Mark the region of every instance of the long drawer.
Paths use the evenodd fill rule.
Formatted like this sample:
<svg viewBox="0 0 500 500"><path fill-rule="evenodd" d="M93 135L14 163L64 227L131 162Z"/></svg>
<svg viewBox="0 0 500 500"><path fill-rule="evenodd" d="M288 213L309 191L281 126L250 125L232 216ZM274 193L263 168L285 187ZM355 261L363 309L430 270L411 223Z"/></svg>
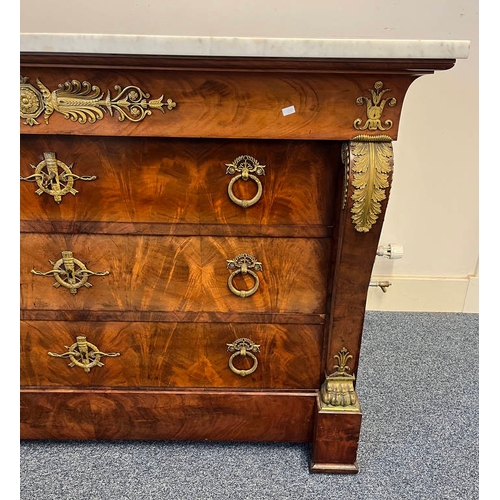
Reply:
<svg viewBox="0 0 500 500"><path fill-rule="evenodd" d="M75 222L84 220L89 228L99 228L91 223L113 223L117 232L117 223L250 225L332 226L334 165L340 155L337 143L312 141L257 141L121 137L49 136L21 136L21 177L32 182L21 182L21 221ZM242 172L243 167L251 169L248 178ZM261 168L258 172L253 170L258 164ZM241 206L249 202L254 203L247 207Z"/></svg>
<svg viewBox="0 0 500 500"><path fill-rule="evenodd" d="M168 388L199 387L299 389L316 388L320 381L320 362L323 325L224 324L220 323L187 323L107 322L23 321L21 325L21 385L26 386L116 387ZM251 354L242 354L240 339L245 339L247 349Z"/></svg>
<svg viewBox="0 0 500 500"><path fill-rule="evenodd" d="M21 308L37 310L174 311L264 312L320 314L325 312L328 269L331 243L329 239L283 238L243 238L181 237L42 234L25 233L21 235ZM228 262L243 254L252 255L262 266L251 269L245 274L241 268L228 269ZM255 293L244 298L234 292L247 292L253 289ZM71 272L76 285L69 286ZM73 270L64 258L73 262ZM110 274L93 275L86 272Z"/></svg>
<svg viewBox="0 0 500 500"><path fill-rule="evenodd" d="M57 390L23 389L20 394L21 439L123 439L169 440L262 441L307 442L312 440L313 419L316 396L315 391L273 391L175 390L162 391L61 389Z"/></svg>

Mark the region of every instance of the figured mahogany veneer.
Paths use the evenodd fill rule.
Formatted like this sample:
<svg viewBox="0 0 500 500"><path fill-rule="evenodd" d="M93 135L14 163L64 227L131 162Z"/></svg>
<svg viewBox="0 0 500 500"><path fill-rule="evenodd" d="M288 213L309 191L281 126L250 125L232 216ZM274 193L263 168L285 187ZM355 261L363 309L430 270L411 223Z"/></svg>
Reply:
<svg viewBox="0 0 500 500"><path fill-rule="evenodd" d="M364 116L364 108L358 108L354 117L352 106L358 96L365 94L375 83L373 73L357 74L355 78L341 71L314 72L308 73L305 64L300 71L262 70L255 66L255 71L234 71L173 68L176 59L160 62L157 68L114 68L111 60L107 68L89 66L81 68L76 65L45 67L24 66L22 76L34 78L43 74L40 80L52 92L60 84L70 80L87 81L105 91L113 91L115 85L125 88L130 85L138 86L153 98L171 98L179 105L173 111L155 112L141 123L126 121L120 124L119 135L132 136L203 137L207 138L302 139L331 140L334 134L338 140L350 140L353 136L352 122L359 116ZM82 134L81 123L66 120L62 114L55 113L50 118L51 127L44 127L43 133ZM420 72L397 75L382 75L390 82L391 96L402 102L407 88ZM85 124L85 135L116 136L116 119L108 119ZM395 125L391 135L396 134L399 121L399 107L387 109L387 119L392 119ZM285 116L281 113L284 108L300 104L300 113ZM31 126L22 132L26 134L38 134L43 132Z"/></svg>
<svg viewBox="0 0 500 500"><path fill-rule="evenodd" d="M43 158L43 151L55 151L58 159L72 165L74 174L97 176L96 180L89 182L76 181L75 186L79 193L75 195L66 194L60 204L46 194L39 196L34 195L37 185L25 182L21 184L21 229L30 221L45 221L57 224L64 222L72 233L70 223L87 223L85 232L117 232L121 222L122 232L136 233L136 223L142 223L141 233L155 234L156 226L167 224L173 233L177 226L190 227L192 234L199 234L199 225L227 225L292 226L309 235L312 226L322 235L321 228L332 226L333 214L333 199L331 195L336 158L340 155L339 144L330 142L310 141L266 141L151 138L131 137L41 136L25 136L21 136L21 172L24 177L33 173L32 165L37 165ZM265 185L260 203L247 210L234 204L226 194L231 176L226 174L226 166L242 154L251 155L267 168L261 180ZM256 193L256 183L240 181L234 184L234 192L241 199L251 199ZM39 228L48 227L38 223Z"/></svg>
<svg viewBox="0 0 500 500"><path fill-rule="evenodd" d="M207 311L259 313L266 312L324 314L326 309L325 291L329 272L330 241L326 239L286 238L246 238L149 236L46 234L25 233L21 237L21 266L22 308L42 310L89 310L99 303L99 309L106 311ZM53 287L54 277L33 276L31 269L45 272L52 268L48 260L57 261L64 250L69 250L93 272L110 271L108 276L90 276L91 289L82 287L74 296L66 289ZM245 252L256 256L262 263L263 271L257 273L260 281L258 292L244 300L229 291L227 283L230 272L226 267L227 260ZM238 275L233 281L238 290L250 289L253 285L253 277Z"/></svg>
<svg viewBox="0 0 500 500"><path fill-rule="evenodd" d="M314 392L281 391L266 392L254 391L199 391L195 390L175 391L142 390L128 391L119 390L33 389L28 388L21 393L21 407L22 435L24 439L105 440L157 440L266 441L311 442L315 399Z"/></svg>
<svg viewBox="0 0 500 500"><path fill-rule="evenodd" d="M74 191L57 200L33 182L21 181L21 439L158 439L310 442L312 472L355 473L362 415L359 401L332 404L336 377L341 377L340 391L354 391L360 352L367 293L392 179L392 140L396 140L404 96L413 79L454 65L454 60L373 60L118 56L109 54L21 54L21 177L27 179L49 151L77 176L95 176L94 180L75 180ZM247 209L235 203L228 194L227 166L244 154L265 165L261 199ZM239 297L229 290L227 261L248 253L262 263L257 291L249 297ZM63 286L54 287L55 278L31 273L49 271L66 251L92 271L110 274L88 276L90 286L72 292ZM141 89L154 106L140 121L120 120L110 101L127 86ZM101 101L71 116L75 93L98 86ZM257 193L257 182L240 180L234 184L233 195L245 201ZM237 290L251 290L256 279L242 271L232 282ZM231 343L244 338L247 346L234 357L235 372L229 365ZM177 103L172 110L157 106L169 98ZM367 224L354 226L353 211ZM103 116L94 120L89 118L98 108ZM96 355L101 363L87 368Z"/></svg>
<svg viewBox="0 0 500 500"><path fill-rule="evenodd" d="M27 386L120 387L190 388L211 387L297 389L313 389L319 385L321 376L320 366L323 335L323 325L236 324L226 323L175 323L121 322L55 322L36 321L21 323L21 384ZM121 357L111 358L102 357L105 368L92 368L89 374L78 368L67 369L69 359L55 359L47 355L48 352L64 353L78 335L84 335L100 348L102 352L119 352ZM257 355L260 369L245 377L238 377L228 369L228 344L242 337L248 337L261 346L260 351ZM240 356L234 363L240 369L250 369L251 360Z"/></svg>

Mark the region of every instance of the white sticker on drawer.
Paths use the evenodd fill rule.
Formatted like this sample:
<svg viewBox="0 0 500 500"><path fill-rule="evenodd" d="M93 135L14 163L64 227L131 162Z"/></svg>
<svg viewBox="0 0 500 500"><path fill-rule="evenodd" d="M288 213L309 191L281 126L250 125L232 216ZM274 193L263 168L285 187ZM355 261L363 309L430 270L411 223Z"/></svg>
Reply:
<svg viewBox="0 0 500 500"><path fill-rule="evenodd" d="M282 109L283 116L286 116L295 113L295 108L293 105Z"/></svg>

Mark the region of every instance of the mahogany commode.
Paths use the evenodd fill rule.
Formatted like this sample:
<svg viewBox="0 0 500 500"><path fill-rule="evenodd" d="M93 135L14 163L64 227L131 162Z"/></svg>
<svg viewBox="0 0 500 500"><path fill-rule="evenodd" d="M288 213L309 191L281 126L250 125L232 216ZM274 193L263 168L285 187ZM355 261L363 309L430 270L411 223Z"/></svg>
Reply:
<svg viewBox="0 0 500 500"><path fill-rule="evenodd" d="M418 76L453 67L456 57L466 57L467 42L455 42L441 56L368 58L341 55L300 57L233 55L206 56L181 52L101 53L42 52L27 48L21 55L21 439L104 439L255 441L311 442L311 472L355 472L362 413L355 389L367 293L392 179L392 142L396 137L405 92Z"/></svg>

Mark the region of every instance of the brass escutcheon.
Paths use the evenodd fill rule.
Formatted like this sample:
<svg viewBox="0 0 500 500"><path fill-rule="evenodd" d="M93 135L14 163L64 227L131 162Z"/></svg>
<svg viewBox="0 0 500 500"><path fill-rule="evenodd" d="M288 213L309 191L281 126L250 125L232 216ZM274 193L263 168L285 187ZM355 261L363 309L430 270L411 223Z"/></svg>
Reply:
<svg viewBox="0 0 500 500"><path fill-rule="evenodd" d="M40 276L50 276L54 277L56 281L53 285L56 289L62 286L69 289L70 293L75 295L80 287L84 286L89 288L93 285L87 281L89 276L104 276L109 275L109 271L95 272L88 270L85 265L79 260L73 257L72 251L62 251L62 258L56 262L48 261L53 265L53 269L46 272L37 271L32 268L31 273Z"/></svg>
<svg viewBox="0 0 500 500"><path fill-rule="evenodd" d="M227 260L227 269L233 270L228 279L228 286L231 292L236 295L243 298L249 297L255 293L259 287L260 281L257 274L253 270L258 271L262 271L262 263L257 261L255 257L245 253L243 253L231 260ZM249 273L254 279L254 286L249 290L239 290L234 286L233 281L234 277L240 273L244 275Z"/></svg>
<svg viewBox="0 0 500 500"><path fill-rule="evenodd" d="M244 208L247 208L257 203L262 196L263 188L261 183L257 176L265 175L265 165L260 165L257 159L247 155L238 156L231 164L226 164L226 174L232 175L239 172L236 176L232 178L228 186L228 194L230 199L236 204ZM243 200L236 197L233 192L233 186L240 179L247 182L250 179L256 183L257 187L257 192L255 196L249 200Z"/></svg>
<svg viewBox="0 0 500 500"><path fill-rule="evenodd" d="M71 362L67 365L71 367L76 366L83 368L86 373L89 373L92 367L97 366L101 367L105 365L100 360L102 356L115 357L120 356L120 353L106 353L102 352L93 344L87 341L85 336L77 336L74 344L70 346L65 346L68 352L60 354L48 352L49 356L63 358L69 358Z"/></svg>
<svg viewBox="0 0 500 500"><path fill-rule="evenodd" d="M260 352L260 345L258 345L249 339L245 338L239 338L231 344L227 344L228 351L233 353L229 359L228 365L232 372L243 377L251 374L256 371L259 362L253 352ZM234 366L233 361L238 356L249 357L253 360L253 364L251 368L246 370L240 370Z"/></svg>
<svg viewBox="0 0 500 500"><path fill-rule="evenodd" d="M56 153L52 152L43 152L44 159L37 166L30 165L36 172L28 177L21 177L20 180L25 181L35 181L39 189L34 192L39 195L45 193L54 197L55 202L60 203L63 196L69 193L75 196L78 192L73 186L75 180L90 181L95 180L97 176L78 176L72 172L73 163L69 166L60 160L56 159Z"/></svg>

